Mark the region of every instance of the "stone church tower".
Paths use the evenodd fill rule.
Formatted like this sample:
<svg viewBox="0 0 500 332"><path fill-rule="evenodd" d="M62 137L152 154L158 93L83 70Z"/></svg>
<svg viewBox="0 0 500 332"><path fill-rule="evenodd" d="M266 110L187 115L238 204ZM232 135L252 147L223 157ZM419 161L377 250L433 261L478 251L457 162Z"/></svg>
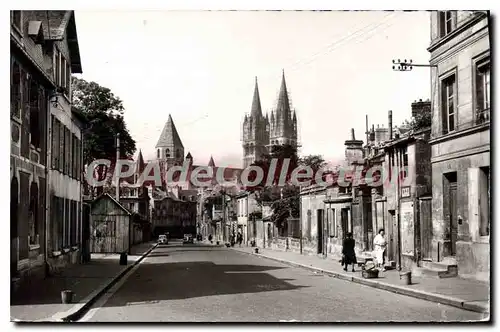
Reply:
<svg viewBox="0 0 500 332"><path fill-rule="evenodd" d="M242 134L243 148L243 164L244 168L250 165L256 160L260 160L265 153L267 153L267 146L269 143L269 123L268 118L263 116L261 106L257 79L256 77L254 93L250 115L245 114L243 122Z"/></svg>
<svg viewBox="0 0 500 332"><path fill-rule="evenodd" d="M254 162L261 159L264 154L268 153L273 145L278 145L289 144L297 146L297 118L294 110L292 111L286 86L284 71L283 72L281 86L276 107L275 109L271 111L271 116L263 116L261 106L257 80L256 77L253 100L250 114L245 114L243 122L242 133L243 161L243 167L246 168Z"/></svg>
<svg viewBox="0 0 500 332"><path fill-rule="evenodd" d="M158 160L163 161L167 163L167 165L182 165L184 158L184 148L181 140L171 116L170 114L164 127L157 144L156 145L156 156Z"/></svg>

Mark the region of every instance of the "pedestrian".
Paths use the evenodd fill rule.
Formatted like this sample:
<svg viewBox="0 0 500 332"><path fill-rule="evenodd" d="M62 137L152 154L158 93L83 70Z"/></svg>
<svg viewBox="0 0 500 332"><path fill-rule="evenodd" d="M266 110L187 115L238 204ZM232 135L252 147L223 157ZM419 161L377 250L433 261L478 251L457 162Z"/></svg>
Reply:
<svg viewBox="0 0 500 332"><path fill-rule="evenodd" d="M373 242L375 251L374 249L375 256L377 263L377 267L382 268L385 262L384 261L384 254L386 249L387 243L385 237L385 233L384 229L380 229L378 233L375 237ZM385 267L383 269L385 272Z"/></svg>
<svg viewBox="0 0 500 332"><path fill-rule="evenodd" d="M208 239L210 242L211 244L212 242L212 235L211 233L208 237Z"/></svg>
<svg viewBox="0 0 500 332"><path fill-rule="evenodd" d="M355 241L353 238L352 232L351 234L350 232L346 234L346 240L345 238L343 242L342 253L342 260L344 267L344 271L347 271L348 264L352 264L352 272L356 272L354 266L357 262L355 251Z"/></svg>
<svg viewBox="0 0 500 332"><path fill-rule="evenodd" d="M238 243L241 248L242 240L243 242L243 237L241 233L238 233L237 238Z"/></svg>

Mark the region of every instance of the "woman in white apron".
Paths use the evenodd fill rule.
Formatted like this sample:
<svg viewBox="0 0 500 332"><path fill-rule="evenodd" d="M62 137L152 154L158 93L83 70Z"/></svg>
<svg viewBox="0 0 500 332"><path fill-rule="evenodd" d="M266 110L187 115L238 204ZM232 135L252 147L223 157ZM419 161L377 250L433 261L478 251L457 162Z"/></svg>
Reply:
<svg viewBox="0 0 500 332"><path fill-rule="evenodd" d="M380 229L378 234L375 236L374 241L374 250L377 267L382 268L384 263L384 254L386 247L387 243L385 238L384 235L385 234L384 229Z"/></svg>

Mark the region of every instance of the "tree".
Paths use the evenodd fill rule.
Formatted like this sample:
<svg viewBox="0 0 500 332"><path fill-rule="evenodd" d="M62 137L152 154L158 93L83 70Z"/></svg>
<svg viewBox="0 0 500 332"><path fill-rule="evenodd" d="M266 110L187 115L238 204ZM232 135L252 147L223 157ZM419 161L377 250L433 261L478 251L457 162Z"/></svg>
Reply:
<svg viewBox="0 0 500 332"><path fill-rule="evenodd" d="M415 115L412 119L410 123L410 128L414 131L418 131L427 128L431 127L432 122L431 113L432 112L422 112Z"/></svg>
<svg viewBox="0 0 500 332"><path fill-rule="evenodd" d="M136 145L135 141L131 136L126 126L123 116L124 110L123 103L120 98L114 95L109 88L103 87L95 82L89 82L72 76L72 89L73 93L72 108L80 113L87 122L87 126L83 129L84 143L83 157L85 166L89 164L94 160L99 159L107 159L113 162L112 168L116 158L116 135L120 133L120 155L124 158L130 158L136 150ZM99 167L98 172L99 181L103 179L107 172L106 167Z"/></svg>

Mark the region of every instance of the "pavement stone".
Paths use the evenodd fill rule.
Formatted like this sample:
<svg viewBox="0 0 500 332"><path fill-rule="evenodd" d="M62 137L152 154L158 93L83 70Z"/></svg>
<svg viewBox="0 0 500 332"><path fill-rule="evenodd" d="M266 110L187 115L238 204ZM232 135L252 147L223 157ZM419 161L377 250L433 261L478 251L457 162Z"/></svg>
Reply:
<svg viewBox="0 0 500 332"><path fill-rule="evenodd" d="M400 278L399 271L394 270L390 270L380 273L378 279L366 279L361 276L361 269L358 267L356 272L345 272L339 262L335 260L322 258L318 256L308 255L302 255L298 253L259 248L259 254L254 253L255 248L247 247L234 247L231 249L241 252L267 258L291 265L306 268L315 272L328 274L339 279L347 280L369 286L397 293L422 299L449 305L477 312L485 313L489 312L490 287L488 283L455 277L442 279L438 278L422 277L418 277L412 276L412 285L404 285Z"/></svg>
<svg viewBox="0 0 500 332"><path fill-rule="evenodd" d="M91 261L85 264L77 264L69 266L56 275L48 277L43 280L35 282L11 294L11 321L18 322L51 321L62 321L69 315L74 314L85 307L119 276L129 269L144 255L153 247L154 243L143 243L133 247L131 255L128 255L128 266L119 265L119 254L92 254ZM61 304L61 293L64 289L74 291L73 304Z"/></svg>

